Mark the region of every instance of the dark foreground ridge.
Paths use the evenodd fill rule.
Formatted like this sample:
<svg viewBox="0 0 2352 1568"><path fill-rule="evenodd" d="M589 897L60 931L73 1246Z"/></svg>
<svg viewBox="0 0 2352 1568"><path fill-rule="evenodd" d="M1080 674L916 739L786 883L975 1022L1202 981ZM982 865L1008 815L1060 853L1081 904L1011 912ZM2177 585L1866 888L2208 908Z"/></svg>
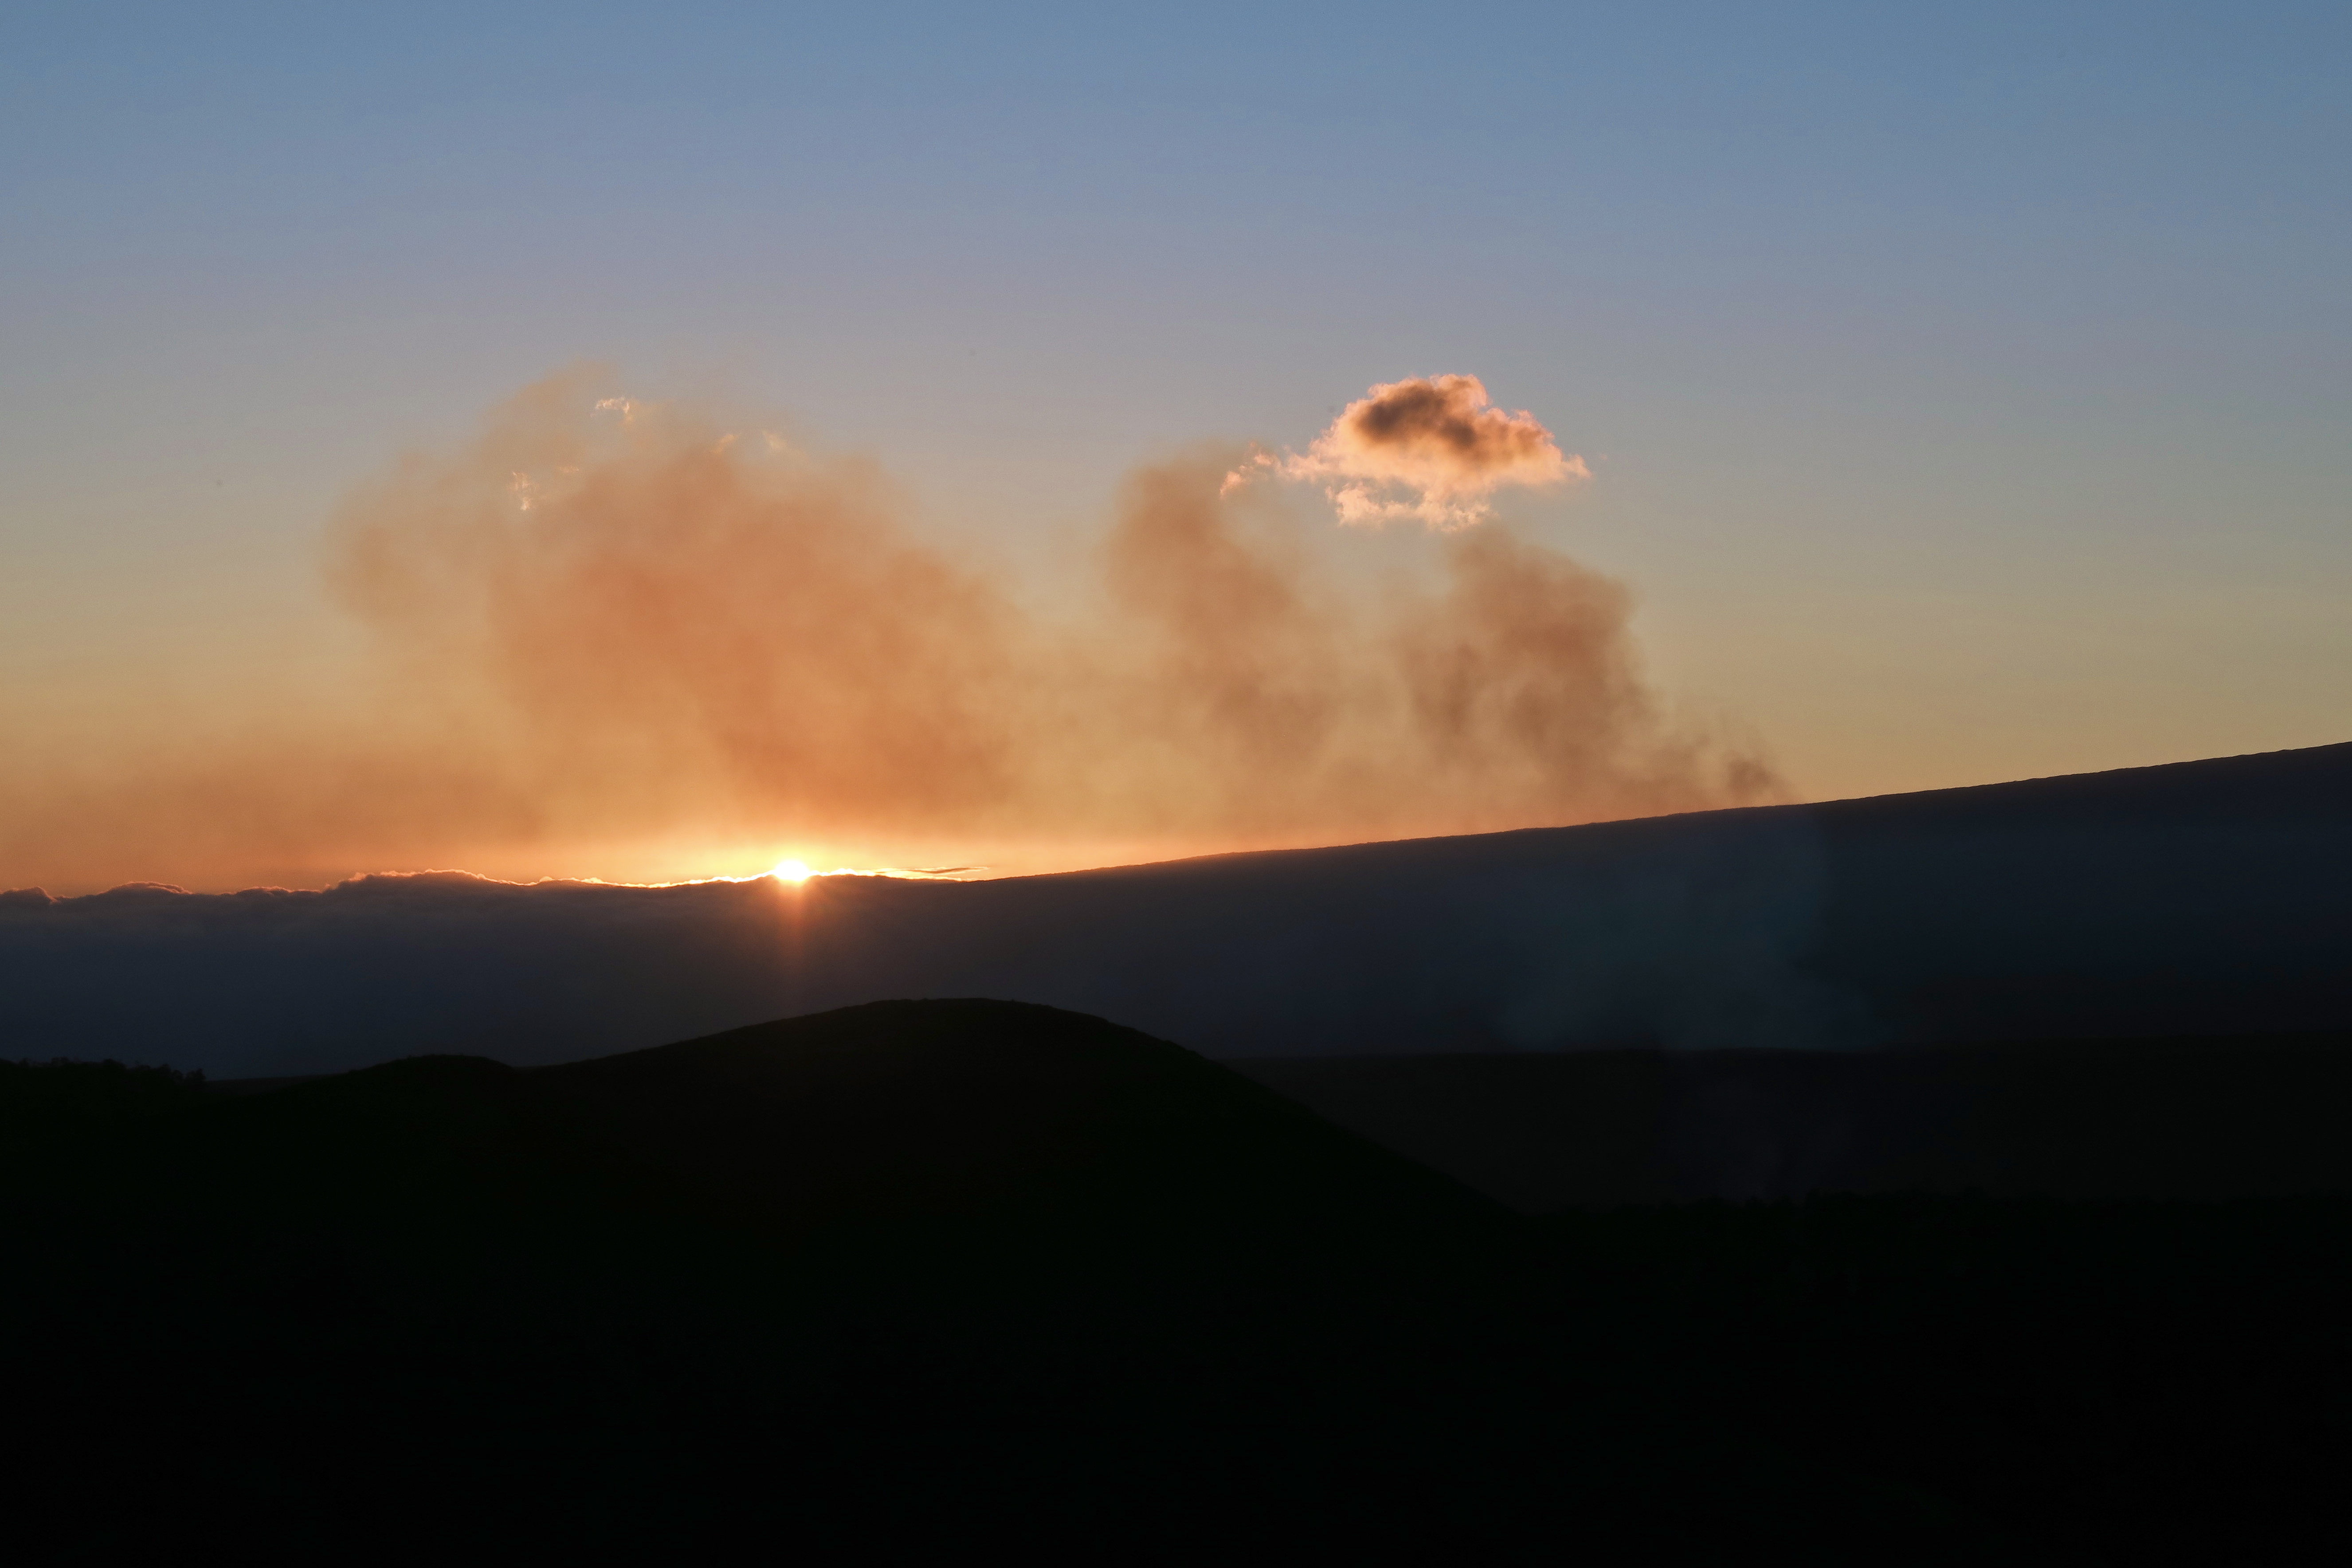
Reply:
<svg viewBox="0 0 2352 1568"><path fill-rule="evenodd" d="M1122 1561L1389 1560L1915 1563L2312 1561L2347 1542L2336 1503L2352 1383L2338 1328L2352 1300L2352 1214L2339 1199L2283 1198L2221 1205L1885 1196L1737 1207L1698 1205L1527 1220L1198 1056L1097 1019L1003 1002L882 1003L546 1070L441 1056L235 1096L148 1068L0 1066L0 1215L5 1218L13 1542L38 1557L402 1556L425 1550L706 1555L749 1538L764 1554L846 1558L1007 1546Z"/></svg>

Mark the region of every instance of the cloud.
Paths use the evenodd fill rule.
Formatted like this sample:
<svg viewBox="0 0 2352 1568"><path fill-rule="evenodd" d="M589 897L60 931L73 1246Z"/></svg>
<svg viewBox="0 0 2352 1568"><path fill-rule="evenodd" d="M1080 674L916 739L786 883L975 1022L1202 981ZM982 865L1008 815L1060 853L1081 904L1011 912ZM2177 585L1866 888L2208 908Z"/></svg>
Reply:
<svg viewBox="0 0 2352 1568"><path fill-rule="evenodd" d="M1117 702L1131 728L1118 753L1175 786L1153 805L1188 832L1236 834L1248 843L1277 842L1316 824L1338 838L1477 831L1528 824L1586 821L1776 798L1777 782L1757 758L1674 727L1644 677L1631 627L1632 594L1554 551L1502 530L1453 534L1434 542L1433 586L1373 599L1352 595L1310 540L1283 511L1257 512L1223 485L1217 453L1147 468L1131 478L1108 542L1109 585L1128 681Z"/></svg>
<svg viewBox="0 0 2352 1568"><path fill-rule="evenodd" d="M657 810L760 811L829 829L848 808L899 818L984 813L1010 792L1023 724L1022 620L998 586L907 537L897 496L870 463L806 458L786 447L736 442L690 410L593 394L595 379L576 374L543 383L499 411L474 447L442 459L413 459L348 499L334 522L330 574L336 595L376 632L410 682L460 722L477 715L516 791L583 821L632 796Z"/></svg>
<svg viewBox="0 0 2352 1568"><path fill-rule="evenodd" d="M1226 477L1231 490L1260 472L1322 483L1344 522L1367 525L1410 517L1442 531L1469 527L1491 516L1490 497L1503 486L1547 487L1591 478L1583 458L1562 453L1551 434L1530 413L1494 407L1479 377L1448 374L1373 385L1368 395L1350 404L1303 454L1257 453Z"/></svg>
<svg viewBox="0 0 2352 1568"><path fill-rule="evenodd" d="M1627 591L1550 549L1496 527L1430 540L1393 581L1375 583L1350 559L1367 542L1296 513L1269 488L1224 486L1238 454L1205 449L1137 468L1118 497L1090 595L1037 607L996 576L922 538L905 499L872 461L825 455L681 405L623 398L604 373L577 370L526 388L455 449L410 454L349 494L327 531L327 583L369 646L365 678L240 712L195 705L108 737L18 731L0 775L0 880L76 889L141 877L217 889L263 880L312 887L361 869L455 865L520 879L558 873L645 882L774 864L1055 867L1244 848L1568 823L1769 800L1778 785L1753 752L1675 723L1643 674ZM1317 451L1375 453L1450 518L1494 486L1573 471L1531 419L1486 407L1475 379L1423 383L1435 402L1383 388L1345 415Z"/></svg>

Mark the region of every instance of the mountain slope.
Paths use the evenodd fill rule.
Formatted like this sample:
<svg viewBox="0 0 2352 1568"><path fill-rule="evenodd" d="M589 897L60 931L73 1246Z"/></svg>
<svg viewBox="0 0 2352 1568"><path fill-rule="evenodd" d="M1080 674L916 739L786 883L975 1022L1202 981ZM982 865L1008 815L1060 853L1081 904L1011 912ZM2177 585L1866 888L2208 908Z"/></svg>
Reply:
<svg viewBox="0 0 2352 1568"><path fill-rule="evenodd" d="M325 891L195 895L137 888L72 900L0 899L0 1026L14 1051L177 1062L224 1077L331 1071L426 1050L465 1050L519 1063L564 1061L887 996L991 995L1117 1017L1216 1058L1517 1051L1656 1044L1684 1048L1836 1047L2352 1028L2341 963L2352 935L2352 744L1950 791L1450 838L1234 856L961 885L850 876L640 889L559 882L521 888L450 874L361 879Z"/></svg>
<svg viewBox="0 0 2352 1568"><path fill-rule="evenodd" d="M1874 1051L1631 1051L1258 1060L1236 1063L1237 1070L1528 1214L1609 1204L1801 1198L1814 1193L1979 1192L2022 1197L2204 1200L2351 1193L2352 1034L2294 1034L2136 1040L2032 1041Z"/></svg>
<svg viewBox="0 0 2352 1568"><path fill-rule="evenodd" d="M931 1556L999 1551L1184 1563L1270 1554L1381 1560L2031 1562L2043 1542L2074 1562L2329 1561L2345 1436L2340 1322L2352 1293L2352 1205L2071 1205L1916 1197L1651 1208L1526 1222L1197 1057L1102 1021L998 1002L883 1004L545 1070L441 1056L230 1098L152 1071L0 1064L0 1242L14 1268L0 1302L13 1537L24 1556L68 1560L279 1555L407 1561L460 1540L477 1553L599 1555Z"/></svg>
<svg viewBox="0 0 2352 1568"><path fill-rule="evenodd" d="M1104 1537L1189 1555L1217 1531L1316 1529L1345 1535L1521 1527L1550 1507L1528 1474L1549 1396L1512 1359L1529 1343L1506 1249L1517 1230L1496 1206L1188 1052L1104 1022L1012 1003L881 1004L568 1067L524 1072L476 1058L425 1058L232 1099L191 1095L176 1115L7 1118L5 1236L29 1285L5 1300L6 1330L51 1354L16 1376L17 1461L60 1496L94 1477L173 1478L145 1506L73 1511L68 1531L110 1519L142 1550L184 1531L279 1531L289 1551L369 1524L395 1537L485 1531L508 1549L690 1539L698 1528L785 1528L796 1546L834 1555L848 1542ZM1496 1485L1505 1503L1483 1526L1459 1510Z"/></svg>

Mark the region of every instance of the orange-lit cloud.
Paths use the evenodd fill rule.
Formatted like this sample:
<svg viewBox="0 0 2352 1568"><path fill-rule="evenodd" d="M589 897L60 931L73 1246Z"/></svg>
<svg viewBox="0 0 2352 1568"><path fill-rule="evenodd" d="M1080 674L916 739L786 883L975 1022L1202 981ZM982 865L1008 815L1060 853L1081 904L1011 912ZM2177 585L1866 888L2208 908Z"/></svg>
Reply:
<svg viewBox="0 0 2352 1568"><path fill-rule="evenodd" d="M1505 486L1547 487L1591 478L1582 458L1562 453L1551 433L1528 411L1511 412L1490 405L1485 384L1475 375L1449 374L1379 384L1346 408L1302 455L1258 452L1226 478L1229 491L1262 471L1321 483L1344 522L1362 524L1413 518L1439 530L1462 529L1488 518L1492 495Z"/></svg>
<svg viewBox="0 0 2352 1568"><path fill-rule="evenodd" d="M1642 676L1626 591L1540 544L1493 528L1438 540L1423 582L1370 594L1331 556L1362 542L1290 510L1273 489L1225 485L1234 455L1212 451L1142 468L1129 479L1104 544L1100 597L1041 616L990 575L919 540L895 489L870 461L814 456L677 406L624 399L598 374L570 372L524 391L458 450L410 456L348 497L329 530L330 586L374 639L379 674L336 702L173 739L121 737L111 751L23 743L0 796L0 882L84 888L143 876L214 888L265 879L321 881L363 868L461 865L506 876L751 873L787 854L813 864L939 864L950 858L1030 868L1213 850L1564 823L1757 801L1776 788L1762 764L1672 724ZM1531 418L1488 408L1475 379L1381 387L1318 440L1310 458L1405 485L1453 520L1496 486L1580 472ZM737 847L765 860L679 863L678 846Z"/></svg>

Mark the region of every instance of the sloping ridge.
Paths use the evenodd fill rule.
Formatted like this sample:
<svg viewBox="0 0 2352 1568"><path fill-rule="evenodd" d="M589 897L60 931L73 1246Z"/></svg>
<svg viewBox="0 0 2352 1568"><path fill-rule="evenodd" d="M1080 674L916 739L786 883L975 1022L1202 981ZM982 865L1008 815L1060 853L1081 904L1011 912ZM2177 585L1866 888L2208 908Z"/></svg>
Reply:
<svg viewBox="0 0 2352 1568"><path fill-rule="evenodd" d="M816 1217L845 1213L980 1214L1013 1205L1244 1221L1390 1222L1408 1215L1459 1216L1484 1205L1464 1188L1323 1121L1292 1101L1188 1050L1101 1019L1018 1002L954 1000L881 1002L530 1074L521 1088L567 1123L788 1212Z"/></svg>
<svg viewBox="0 0 2352 1568"><path fill-rule="evenodd" d="M1119 1020L1221 1058L1601 1048L1654 1043L1686 1049L1859 1047L2352 1029L2343 957L2352 940L2352 745L1968 788L1457 837L1239 855L1055 876L950 884L850 876L638 888L373 877L319 893L123 894L0 906L0 994L19 1051L172 1060L221 1076L317 1073L438 1048L551 1064L888 997L1008 996Z"/></svg>
<svg viewBox="0 0 2352 1568"><path fill-rule="evenodd" d="M525 1072L478 1058L423 1057L230 1100L215 1108L173 1153L184 1184L214 1173L255 1200L318 1209L467 1205L721 1216L768 1234L840 1231L893 1224L1027 1229L1101 1248L1165 1248L1181 1236L1337 1238L1404 1226L1478 1223L1496 1214L1487 1200L1194 1053L1106 1021L1037 1005L982 999L875 1003L614 1057Z"/></svg>

